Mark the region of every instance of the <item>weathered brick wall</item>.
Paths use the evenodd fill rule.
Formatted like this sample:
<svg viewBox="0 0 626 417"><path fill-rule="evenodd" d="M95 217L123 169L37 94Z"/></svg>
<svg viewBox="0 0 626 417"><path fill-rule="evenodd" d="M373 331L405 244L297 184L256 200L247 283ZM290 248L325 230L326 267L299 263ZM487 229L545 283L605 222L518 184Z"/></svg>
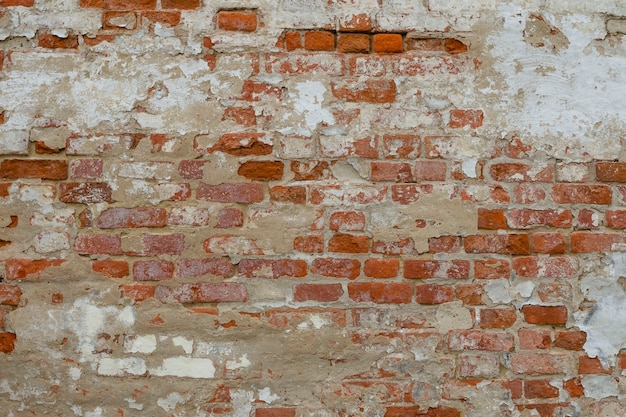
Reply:
<svg viewBox="0 0 626 417"><path fill-rule="evenodd" d="M626 391L626 155L623 147L626 115L626 5L623 1L351 0L0 0L0 413L7 416L150 416L321 417L624 416Z"/></svg>

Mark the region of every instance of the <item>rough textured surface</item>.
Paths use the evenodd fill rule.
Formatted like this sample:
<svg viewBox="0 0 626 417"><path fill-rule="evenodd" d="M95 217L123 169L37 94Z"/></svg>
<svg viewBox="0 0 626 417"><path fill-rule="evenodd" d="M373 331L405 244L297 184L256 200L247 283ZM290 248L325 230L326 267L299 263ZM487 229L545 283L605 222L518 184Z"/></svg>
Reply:
<svg viewBox="0 0 626 417"><path fill-rule="evenodd" d="M457 0L0 0L0 408L4 416L60 416L405 417L552 416L610 417L626 415L626 235L625 66L626 3L621 1Z"/></svg>

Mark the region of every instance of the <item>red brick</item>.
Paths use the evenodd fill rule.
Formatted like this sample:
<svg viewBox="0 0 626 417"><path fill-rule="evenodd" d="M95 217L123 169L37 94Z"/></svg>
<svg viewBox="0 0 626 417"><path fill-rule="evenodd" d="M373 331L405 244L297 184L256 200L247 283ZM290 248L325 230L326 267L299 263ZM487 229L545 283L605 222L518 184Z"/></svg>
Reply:
<svg viewBox="0 0 626 417"><path fill-rule="evenodd" d="M185 179L202 179L204 174L204 167L207 161L201 160L182 160L179 164L178 171L180 176Z"/></svg>
<svg viewBox="0 0 626 417"><path fill-rule="evenodd" d="M15 334L6 332L0 332L0 353L11 353L15 349L15 345L17 338Z"/></svg>
<svg viewBox="0 0 626 417"><path fill-rule="evenodd" d="M294 249L299 252L310 253L320 253L324 252L324 237L321 235L313 235L309 236L299 236L294 239Z"/></svg>
<svg viewBox="0 0 626 417"><path fill-rule="evenodd" d="M431 305L446 303L452 301L454 296L453 288L450 286L430 284L416 285L416 302L420 304Z"/></svg>
<svg viewBox="0 0 626 417"><path fill-rule="evenodd" d="M609 252L615 250L616 247L626 244L626 237L621 234L609 234L585 232L575 232L570 234L570 248L571 252L576 253L603 252Z"/></svg>
<svg viewBox="0 0 626 417"><path fill-rule="evenodd" d="M601 182L626 182L626 162L596 162L596 179Z"/></svg>
<svg viewBox="0 0 626 417"><path fill-rule="evenodd" d="M503 278L507 279L510 278L511 269L509 261L503 260L489 259L491 260L476 260L474 263L474 274L475 278L480 279L496 279Z"/></svg>
<svg viewBox="0 0 626 417"><path fill-rule="evenodd" d="M442 161L436 161L423 160L415 162L414 173L415 179L419 181L445 181L446 178L447 166L446 162Z"/></svg>
<svg viewBox="0 0 626 417"><path fill-rule="evenodd" d="M221 234L219 235L215 235L203 241L203 248L205 252L210 254L214 253L224 255L264 255L264 251L256 245L256 238L252 238L242 235Z"/></svg>
<svg viewBox="0 0 626 417"><path fill-rule="evenodd" d="M320 161L311 160L307 161L292 161L290 168L294 175L294 181L304 181L328 179L332 177L329 164L327 161Z"/></svg>
<svg viewBox="0 0 626 417"><path fill-rule="evenodd" d="M279 260L257 259L241 259L238 265L238 275L250 278L272 278L274 279L286 276L300 278L307 276L307 263L303 260L293 260L285 259Z"/></svg>
<svg viewBox="0 0 626 417"><path fill-rule="evenodd" d="M461 128L465 127L476 128L482 126L484 119L484 114L482 110L470 110L454 109L450 111L450 117L449 126L452 128Z"/></svg>
<svg viewBox="0 0 626 417"><path fill-rule="evenodd" d="M275 180L280 180L283 176L284 166L283 162L277 161L246 161L238 168L238 175L242 176L250 180L270 181Z"/></svg>
<svg viewBox="0 0 626 417"><path fill-rule="evenodd" d="M541 282L537 289L537 294L542 302L551 303L564 303L572 301L573 296L572 285L568 282Z"/></svg>
<svg viewBox="0 0 626 417"><path fill-rule="evenodd" d="M96 272L100 273L110 278L122 278L128 276L130 272L129 269L128 262L123 260L118 260L109 259L105 260L97 260L92 263L92 270Z"/></svg>
<svg viewBox="0 0 626 417"><path fill-rule="evenodd" d="M439 237L432 237L428 239L429 253L456 253L460 251L461 245L461 238L458 236L441 236Z"/></svg>
<svg viewBox="0 0 626 417"><path fill-rule="evenodd" d="M444 48L447 53L451 54L455 54L464 53L468 51L468 46L466 45L462 42L456 39L450 38L446 38L444 41Z"/></svg>
<svg viewBox="0 0 626 417"><path fill-rule="evenodd" d="M626 210L607 210L605 213L605 220L607 227L615 229L626 229Z"/></svg>
<svg viewBox="0 0 626 417"><path fill-rule="evenodd" d="M552 198L556 203L563 204L587 204L610 205L612 201L612 191L610 186L606 185L569 184L557 184L552 187Z"/></svg>
<svg viewBox="0 0 626 417"><path fill-rule="evenodd" d="M587 338L586 333L582 331L564 331L560 332L556 332L555 335L554 347L562 348L569 350L575 350L579 351L582 350Z"/></svg>
<svg viewBox="0 0 626 417"><path fill-rule="evenodd" d="M181 284L171 287L160 285L156 287L155 296L162 303L186 303L184 304L195 303L197 300L197 286L193 284Z"/></svg>
<svg viewBox="0 0 626 417"><path fill-rule="evenodd" d="M566 242L565 237L558 233L553 233L548 232L544 233L534 233L532 236L532 248L535 253L550 254L561 254L566 252Z"/></svg>
<svg viewBox="0 0 626 417"><path fill-rule="evenodd" d="M477 330L451 330L448 336L448 344L450 349L456 351L473 350L496 351L508 352L513 350L514 346L514 339L511 334L504 332Z"/></svg>
<svg viewBox="0 0 626 417"><path fill-rule="evenodd" d="M481 229L493 230L506 229L507 227L507 223L505 215L503 209L492 209L494 210L479 208L478 211L478 228Z"/></svg>
<svg viewBox="0 0 626 417"><path fill-rule="evenodd" d="M403 38L401 34L376 34L372 36L373 51L376 53L399 53L403 52Z"/></svg>
<svg viewBox="0 0 626 417"><path fill-rule="evenodd" d="M321 31L311 31L304 34L304 49L312 51L333 51L335 48L335 38L333 32Z"/></svg>
<svg viewBox="0 0 626 417"><path fill-rule="evenodd" d="M161 5L162 9L172 9L191 10L200 7L200 0L161 0Z"/></svg>
<svg viewBox="0 0 626 417"><path fill-rule="evenodd" d="M351 102L362 102L382 104L385 103L391 103L395 101L397 91L395 82L392 80L386 80L368 79L364 81L358 80L349 80L338 83L334 82L330 84L333 96L339 99Z"/></svg>
<svg viewBox="0 0 626 417"><path fill-rule="evenodd" d="M67 260L61 259L43 259L39 260L25 259L16 259L12 258L5 261L6 279L11 280L26 279L30 276L35 274L34 279L39 280L42 274L47 268L60 266Z"/></svg>
<svg viewBox="0 0 626 417"><path fill-rule="evenodd" d="M264 199L264 189L262 183L237 183L213 185L201 183L196 192L197 199L213 202L248 204L260 202Z"/></svg>
<svg viewBox="0 0 626 417"><path fill-rule="evenodd" d="M251 32L256 30L258 24L256 12L221 11L219 11L217 18L219 29L230 31L242 31Z"/></svg>
<svg viewBox="0 0 626 417"><path fill-rule="evenodd" d="M9 194L9 188L11 187L12 183L0 183L0 197L7 197Z"/></svg>
<svg viewBox="0 0 626 417"><path fill-rule="evenodd" d="M401 204L410 204L418 201L421 196L424 195L432 194L433 190L433 184L401 184L399 185L394 185L391 187L392 195L392 200Z"/></svg>
<svg viewBox="0 0 626 417"><path fill-rule="evenodd" d="M349 211L339 211L331 214L329 220L329 226L330 230L341 231L361 231L365 230L366 220L365 216L363 212Z"/></svg>
<svg viewBox="0 0 626 417"><path fill-rule="evenodd" d="M546 349L550 349L551 345L551 331L548 329L538 329L534 328L532 329L519 329L518 334L519 341L519 345L520 349L525 350Z"/></svg>
<svg viewBox="0 0 626 417"><path fill-rule="evenodd" d="M197 302L215 303L222 302L246 302L248 298L247 289L245 284L230 282L224 282L220 283L197 283Z"/></svg>
<svg viewBox="0 0 626 417"><path fill-rule="evenodd" d="M372 253L375 253L387 255L417 255L417 251L415 248L415 241L411 238L403 238L393 242L374 241L372 247Z"/></svg>
<svg viewBox="0 0 626 417"><path fill-rule="evenodd" d="M522 234L516 234L498 235L492 234L490 235L471 235L464 238L464 248L467 253L494 253L514 255L530 255L530 240L528 235Z"/></svg>
<svg viewBox="0 0 626 417"><path fill-rule="evenodd" d="M455 287L455 295L457 299L463 302L463 304L475 306L484 304L483 300L484 290L484 285L481 283L477 284L457 284Z"/></svg>
<svg viewBox="0 0 626 417"><path fill-rule="evenodd" d="M89 204L106 202L110 203L114 201L112 197L112 190L109 184L104 182L64 182L59 185L59 199L61 202L68 203Z"/></svg>
<svg viewBox="0 0 626 417"><path fill-rule="evenodd" d="M384 155L386 159L413 159L420 156L421 138L419 135L411 134L385 134L383 137L383 141Z"/></svg>
<svg viewBox="0 0 626 417"><path fill-rule="evenodd" d="M559 398L559 389L556 387L551 385L549 380L525 380L524 383L524 397L528 399L545 398Z"/></svg>
<svg viewBox="0 0 626 417"><path fill-rule="evenodd" d="M162 260L146 260L144 261L135 261L133 265L133 276L135 281L152 281L169 280L173 278L174 270L174 263Z"/></svg>
<svg viewBox="0 0 626 417"><path fill-rule="evenodd" d="M519 163L498 163L491 165L490 170L491 177L496 181L509 182L554 182L555 170L553 165L534 165Z"/></svg>
<svg viewBox="0 0 626 417"><path fill-rule="evenodd" d="M98 178L102 175L103 169L103 163L102 159L93 158L91 159L79 159L71 161L70 168L70 174L72 178L89 179Z"/></svg>
<svg viewBox="0 0 626 417"><path fill-rule="evenodd" d="M522 309L524 316L526 322L531 324L548 325L562 325L566 324L568 315L567 308L563 306L551 306L529 305L525 305Z"/></svg>
<svg viewBox="0 0 626 417"><path fill-rule="evenodd" d="M366 260L364 264L364 273L367 277L378 278L392 278L397 276L399 268L399 260L395 259L375 259L371 258Z"/></svg>
<svg viewBox="0 0 626 417"><path fill-rule="evenodd" d="M232 276L234 274L235 268L229 259L225 258L203 258L201 259L180 259L177 264L178 274L181 278L195 278L210 275L225 278Z"/></svg>
<svg viewBox="0 0 626 417"><path fill-rule="evenodd" d="M302 38L300 33L298 32L286 32L285 35L285 46L287 50L292 51L290 50L300 49L303 47Z"/></svg>
<svg viewBox="0 0 626 417"><path fill-rule="evenodd" d="M480 327L485 328L508 328L514 325L517 319L517 316L515 308L502 307L498 308L486 308L480 310Z"/></svg>
<svg viewBox="0 0 626 417"><path fill-rule="evenodd" d="M298 186L276 186L269 189L270 200L271 202L282 203L297 204L302 205L306 203L306 188Z"/></svg>
<svg viewBox="0 0 626 417"><path fill-rule="evenodd" d="M571 210L559 210L547 209L543 210L523 209L515 209L513 210L509 210L506 215L509 227L515 229L523 229L544 226L559 228L571 228L573 216Z"/></svg>
<svg viewBox="0 0 626 417"><path fill-rule="evenodd" d="M12 179L27 178L33 178L57 180L67 179L68 173L68 168L67 161L61 160L37 160L35 159L29 160L7 159L0 162L0 178L8 178Z"/></svg>
<svg viewBox="0 0 626 417"><path fill-rule="evenodd" d="M346 53L369 53L370 49L370 37L368 34L354 33L339 33L337 43L337 48L339 52Z"/></svg>
<svg viewBox="0 0 626 417"><path fill-rule="evenodd" d="M578 398L584 396L584 388L581 381L581 378L577 377L564 381L563 385L563 389L569 393L570 397Z"/></svg>
<svg viewBox="0 0 626 417"><path fill-rule="evenodd" d="M38 46L40 47L52 49L77 49L79 45L78 36L74 35L70 35L64 38L59 37L52 34L40 34L38 38Z"/></svg>
<svg viewBox="0 0 626 417"><path fill-rule="evenodd" d="M379 304L390 303L407 303L411 302L412 296L412 288L410 283L393 283L371 282L360 282L358 283L352 283L348 284L348 293L350 298L357 302L371 302Z"/></svg>
<svg viewBox="0 0 626 417"><path fill-rule="evenodd" d="M175 12L155 11L150 12L141 12L141 18L150 21L148 22L159 23L168 26L172 27L176 26L180 23L181 15L180 11Z"/></svg>
<svg viewBox="0 0 626 417"><path fill-rule="evenodd" d="M17 286L1 283L0 284L0 305L18 306L20 301L21 295L22 294L21 289ZM1 328L5 326L0 326Z"/></svg>
<svg viewBox="0 0 626 417"><path fill-rule="evenodd" d="M167 214L165 208L147 207L139 207L137 208L110 208L103 211L97 221L97 226L102 229L133 228L144 228L142 227L154 228L165 227L167 222Z"/></svg>
<svg viewBox="0 0 626 417"><path fill-rule="evenodd" d="M328 249L330 252L343 253L367 253L369 250L369 237L364 235L354 235L342 233L337 233L328 241Z"/></svg>
<svg viewBox="0 0 626 417"><path fill-rule="evenodd" d="M15 6L32 7L34 4L34 0L0 0L0 7L8 7ZM2 69L2 65L0 65L0 70ZM2 60L0 57L0 64Z"/></svg>
<svg viewBox="0 0 626 417"><path fill-rule="evenodd" d="M515 186L514 193L514 202L522 204L532 204L540 202L545 200L546 194L542 187L534 184L519 184Z"/></svg>
<svg viewBox="0 0 626 417"><path fill-rule="evenodd" d="M296 417L296 412L295 408L260 408L255 410L255 417Z"/></svg>
<svg viewBox="0 0 626 417"><path fill-rule="evenodd" d="M578 271L578 263L575 257L519 257L513 259L513 268L518 276L528 278L567 278L575 276Z"/></svg>
<svg viewBox="0 0 626 417"><path fill-rule="evenodd" d="M295 301L301 302L308 301L331 302L339 300L344 293L341 284L301 284L295 286L293 294Z"/></svg>
<svg viewBox="0 0 626 417"><path fill-rule="evenodd" d="M92 234L86 235L78 235L75 240L74 245L74 251L79 254L89 255L100 254L118 255L122 254L121 241L121 237L114 235Z"/></svg>
<svg viewBox="0 0 626 417"><path fill-rule="evenodd" d="M156 8L156 0L80 0L80 7L93 8L103 8L115 10L147 10Z"/></svg>
<svg viewBox="0 0 626 417"><path fill-rule="evenodd" d="M266 139L266 133L260 132L249 132L245 133L227 133L222 135L217 143L207 151L211 153L220 152L235 156L244 156L267 155L271 154L273 149L271 142ZM198 147L196 144L196 150Z"/></svg>
<svg viewBox="0 0 626 417"><path fill-rule="evenodd" d="M151 285L131 284L126 284L121 286L122 292L122 297L130 298L136 302L144 301L155 296L155 287Z"/></svg>
<svg viewBox="0 0 626 417"><path fill-rule="evenodd" d="M404 260L404 278L419 279L439 278L448 279L465 279L469 278L470 266L470 261L460 260L447 261L427 260Z"/></svg>
<svg viewBox="0 0 626 417"><path fill-rule="evenodd" d="M329 277L355 279L360 275L360 263L358 260L348 259L326 258L318 258L313 261L311 269L311 273Z"/></svg>
<svg viewBox="0 0 626 417"><path fill-rule="evenodd" d="M185 235L179 233L175 234L170 234L156 235L148 234L140 236L143 248L140 254L129 253L129 255L151 256L168 255L180 255L185 248Z"/></svg>
<svg viewBox="0 0 626 417"><path fill-rule="evenodd" d="M249 127L257 125L255 111L253 107L230 107L224 110L224 114L222 118L223 121L227 120L231 120L245 127Z"/></svg>
<svg viewBox="0 0 626 417"><path fill-rule="evenodd" d="M602 364L598 358L592 358L585 355L581 355L578 359L578 374L582 375L597 374L607 374L609 375L613 373L613 368L611 367L605 369Z"/></svg>
<svg viewBox="0 0 626 417"><path fill-rule="evenodd" d="M217 222L214 228L224 228L241 227L243 224L243 214L241 210L237 208L233 207L228 207L220 210L217 215Z"/></svg>
<svg viewBox="0 0 626 417"><path fill-rule="evenodd" d="M405 182L413 182L414 178L412 173L411 164L407 163L383 162L371 162L370 177L372 181L382 181Z"/></svg>

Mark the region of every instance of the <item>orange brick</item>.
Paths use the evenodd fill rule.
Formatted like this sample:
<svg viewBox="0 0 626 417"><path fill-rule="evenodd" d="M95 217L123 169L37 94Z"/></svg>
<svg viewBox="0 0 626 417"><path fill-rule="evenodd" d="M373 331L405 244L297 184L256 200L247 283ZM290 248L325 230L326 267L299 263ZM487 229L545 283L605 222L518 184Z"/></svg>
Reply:
<svg viewBox="0 0 626 417"><path fill-rule="evenodd" d="M251 32L257 29L258 22L256 13L252 12L224 11L220 11L218 14L218 25L219 29L230 31L244 31Z"/></svg>
<svg viewBox="0 0 626 417"><path fill-rule="evenodd" d="M314 31L305 33L304 40L304 46L306 50L317 51L331 51L335 49L335 37L333 33L325 31Z"/></svg>
<svg viewBox="0 0 626 417"><path fill-rule="evenodd" d="M379 53L399 53L403 52L403 38L401 34L375 34L372 39L374 52Z"/></svg>
<svg viewBox="0 0 626 417"><path fill-rule="evenodd" d="M368 53L370 50L370 36L367 34L350 34L343 33L338 35L338 43L337 47L339 52L348 53Z"/></svg>

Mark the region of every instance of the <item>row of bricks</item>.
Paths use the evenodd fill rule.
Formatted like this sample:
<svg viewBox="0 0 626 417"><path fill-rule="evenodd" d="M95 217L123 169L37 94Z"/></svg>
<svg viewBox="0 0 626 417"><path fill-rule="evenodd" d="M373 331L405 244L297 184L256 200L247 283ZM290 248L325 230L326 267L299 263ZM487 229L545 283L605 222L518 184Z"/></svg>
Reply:
<svg viewBox="0 0 626 417"><path fill-rule="evenodd" d="M169 209L158 207L137 207L133 208L108 208L103 210L95 222L93 213L88 208L79 215L79 228L96 226L102 229L137 228L160 228L168 226L209 226L213 224L215 228L223 228L240 227L244 225L244 212L236 207L223 207L218 209L206 207L176 207ZM584 229L598 228L603 225L612 229L626 229L626 210L609 209L603 212L586 209L581 209L576 212L569 209L494 209L478 208L478 229L491 230L549 228L569 229L574 226L577 230ZM328 213L318 210L318 217L311 226L311 230L321 230L326 229L342 232L363 232L369 229L365 212L348 210L328 210ZM430 253L450 252L459 252L461 245L461 236L429 237ZM540 245L540 240L555 240L561 243L560 247L564 250L564 239L549 232L542 232L534 235L535 243ZM0 227L15 228L20 224L20 215L4 216ZM258 211L251 208L246 223L251 224ZM71 226L75 219L72 213L72 218L64 219L60 222ZM323 237L317 237L318 241L317 247L323 250ZM31 218L31 224L39 220ZM366 239L356 236L357 241ZM420 225L421 221L416 220L416 225ZM186 223L184 219L194 219ZM345 237L338 240L351 238Z"/></svg>
<svg viewBox="0 0 626 417"><path fill-rule="evenodd" d="M62 159L5 159L0 162L0 178L8 179L33 178L63 180L68 178L68 167L72 178L98 178L104 174L104 161L98 158L68 160ZM523 182L550 183L563 179L569 182L593 181L587 166L578 164L574 167L569 165L543 164L494 161L487 167L493 181L518 183ZM375 161L370 163L372 181L401 182L430 181L443 181L447 179L448 165L446 161L428 159L409 162ZM167 180L175 174L175 163L170 161L122 162L116 165L116 173L123 177L138 179L156 179ZM267 161L244 161L239 168L239 175L256 179L273 180L283 180L285 163L279 160ZM295 180L333 180L328 172L335 161L316 160L306 162L290 160L290 168ZM249 157L269 155L273 152L271 145L262 146L258 140L251 139L244 150L241 143L250 137L242 137L236 143L218 144L208 151L212 153L219 152L235 156ZM593 168L596 182L609 182L622 183L626 182L626 162L597 162ZM184 179L202 179L204 175L204 165L209 161L197 160L181 160L178 166L178 174ZM606 184L588 184L590 193L597 195L597 199L604 201L607 195ZM581 174L571 178L567 175L575 167Z"/></svg>
<svg viewBox="0 0 626 417"><path fill-rule="evenodd" d="M474 278L479 280L500 279L509 279L513 270L518 277L548 279L567 278L575 276L578 271L578 263L575 257L540 257L531 256L514 258L511 265L508 260L493 259L440 261L436 260L404 260L400 271L401 262L396 259L368 259L363 262L363 275L369 278L394 278L400 276L406 279L440 279L467 280ZM171 279L175 276L182 278L194 278L209 275L225 278L235 276L235 267L228 258L183 258L176 263L164 260L134 260L133 273L137 281ZM245 258L238 262L237 273L240 277L275 279L283 277L302 278L308 276L309 265L305 260L283 259L257 259ZM361 261L355 259L335 258L315 258L310 265L310 274L326 277L353 280L361 276ZM5 261L6 279L13 280L30 278L37 279L45 269L62 265L66 259L30 259L10 258ZM129 275L128 261L119 259L95 260L91 268L110 277L119 278ZM84 240L78 243L76 249L84 254L95 254L99 252L113 252L110 247L94 251ZM86 241L93 242L93 238L88 236Z"/></svg>

